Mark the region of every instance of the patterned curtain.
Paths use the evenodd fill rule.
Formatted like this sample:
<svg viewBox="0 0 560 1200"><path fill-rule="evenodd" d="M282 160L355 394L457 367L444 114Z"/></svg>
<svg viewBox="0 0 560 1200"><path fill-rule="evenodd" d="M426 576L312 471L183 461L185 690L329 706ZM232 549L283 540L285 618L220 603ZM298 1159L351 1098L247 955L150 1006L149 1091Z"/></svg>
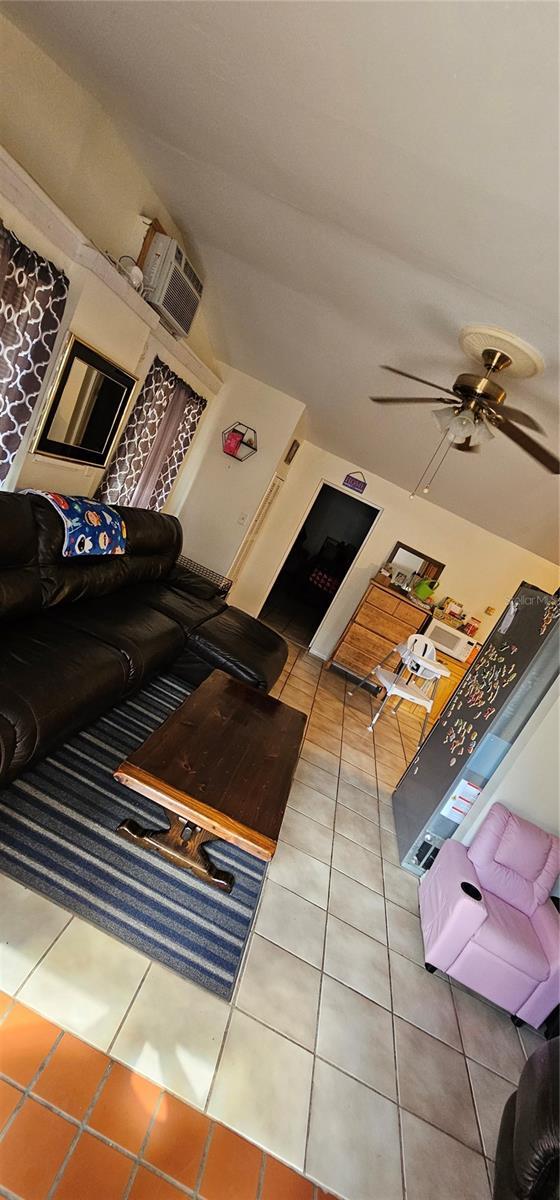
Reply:
<svg viewBox="0 0 560 1200"><path fill-rule="evenodd" d="M67 300L69 281L60 270L24 245L0 223L0 485L6 477L23 438L37 401Z"/></svg>
<svg viewBox="0 0 560 1200"><path fill-rule="evenodd" d="M199 396L164 363L156 357L132 411L112 462L97 492L97 498L109 503L127 505L131 504L160 510L171 489L206 404L205 400Z"/></svg>
<svg viewBox="0 0 560 1200"><path fill-rule="evenodd" d="M181 407L182 413L175 437L167 454L164 459L156 486L147 506L158 511L163 507L172 487L192 440L201 416L206 406L206 400L199 396L187 385L182 382L181 393L188 393Z"/></svg>

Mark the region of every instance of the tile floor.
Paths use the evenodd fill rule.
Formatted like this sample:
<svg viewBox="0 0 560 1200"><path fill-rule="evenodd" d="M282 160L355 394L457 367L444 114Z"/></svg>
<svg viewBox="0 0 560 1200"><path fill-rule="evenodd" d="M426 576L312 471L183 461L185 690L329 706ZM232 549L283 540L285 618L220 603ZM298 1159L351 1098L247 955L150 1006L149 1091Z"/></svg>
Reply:
<svg viewBox="0 0 560 1200"><path fill-rule="evenodd" d="M184 1196L212 1200L327 1200L326 1193L234 1132L212 1121L209 1117L7 996L0 992L0 1195L30 1200L179 1200Z"/></svg>
<svg viewBox="0 0 560 1200"><path fill-rule="evenodd" d="M500 1112L538 1035L514 1029L507 1015L439 976L424 972L415 880L398 863L390 794L416 746L417 720L413 714L383 715L372 734L367 732L372 700L363 692L351 694L345 681L294 645L274 694L308 714L309 721L277 853L268 871L253 933L231 1005L211 995L0 875L3 945L0 951L0 988L18 1000L0 1027L0 1112L7 1121L0 1143L0 1158L15 1175L0 1175L0 1194L34 1200L87 1200L91 1192L75 1184L81 1171L85 1181L114 1162L115 1197L138 1200L196 1194L208 1200L313 1200L315 1189L349 1200L488 1200ZM55 1046L53 1062L85 1042L83 1088L71 1111L56 1089L56 1071L48 1064L37 1081L37 1067L51 1053L60 1028L68 1032ZM9 1147L25 1143L30 1128L53 1170L50 1190L21 1175L23 1157ZM13 1037L31 1009L43 1018L20 1066L21 1039ZM246 1182L229 1181L229 1146L234 1149ZM174 1123L178 1099L190 1131L183 1136ZM91 1194L111 1200L113 1193L92 1188ZM156 1132L163 1148L150 1157ZM14 1084L20 1108L11 1116ZM33 1097L20 1091L31 1082Z"/></svg>

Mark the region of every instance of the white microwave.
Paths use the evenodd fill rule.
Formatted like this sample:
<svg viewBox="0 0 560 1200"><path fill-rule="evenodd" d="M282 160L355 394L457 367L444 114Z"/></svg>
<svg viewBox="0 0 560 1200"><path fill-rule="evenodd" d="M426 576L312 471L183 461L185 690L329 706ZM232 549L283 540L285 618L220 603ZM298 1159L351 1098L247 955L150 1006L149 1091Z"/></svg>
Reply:
<svg viewBox="0 0 560 1200"><path fill-rule="evenodd" d="M467 660L472 650L477 644L475 640L459 630L438 619L433 619L422 633L431 640L436 648L451 657L463 662Z"/></svg>

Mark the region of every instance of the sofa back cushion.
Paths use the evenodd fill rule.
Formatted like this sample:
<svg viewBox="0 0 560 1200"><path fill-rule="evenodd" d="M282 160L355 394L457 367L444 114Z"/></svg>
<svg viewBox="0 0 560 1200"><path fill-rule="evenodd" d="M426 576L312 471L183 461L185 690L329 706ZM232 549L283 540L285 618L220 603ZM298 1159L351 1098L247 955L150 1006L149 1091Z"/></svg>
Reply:
<svg viewBox="0 0 560 1200"><path fill-rule="evenodd" d="M163 579L169 574L181 550L182 534L180 523L175 517L142 509L113 506L125 521L127 532L125 555L62 558L64 531L60 517L48 500L41 495L31 494L18 499L29 500L32 507L37 532L39 572L43 607L101 596L142 581Z"/></svg>
<svg viewBox="0 0 560 1200"><path fill-rule="evenodd" d="M7 492L0 494L0 621L17 619L41 610L41 586L37 558L37 538L32 508L29 497Z"/></svg>
<svg viewBox="0 0 560 1200"><path fill-rule="evenodd" d="M560 842L558 838L508 810L505 806L497 803L492 808L474 838L467 855L475 867L482 887L529 916L547 899L560 870Z"/></svg>

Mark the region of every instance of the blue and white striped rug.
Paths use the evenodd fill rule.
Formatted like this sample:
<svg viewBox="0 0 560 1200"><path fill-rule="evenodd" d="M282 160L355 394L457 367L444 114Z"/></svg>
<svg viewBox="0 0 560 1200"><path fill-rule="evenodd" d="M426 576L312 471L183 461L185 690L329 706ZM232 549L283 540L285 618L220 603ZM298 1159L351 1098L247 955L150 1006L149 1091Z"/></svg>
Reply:
<svg viewBox="0 0 560 1200"><path fill-rule="evenodd" d="M123 840L114 832L123 819L134 818L147 827L163 827L161 808L115 781L111 773L133 748L139 746L191 690L175 677L168 675L156 678L128 701L119 705L0 792L0 870L154 959L227 999L231 996L264 878L265 864L223 841L212 842L210 852L216 864L235 873L235 883L230 896L217 891L157 855Z"/></svg>

